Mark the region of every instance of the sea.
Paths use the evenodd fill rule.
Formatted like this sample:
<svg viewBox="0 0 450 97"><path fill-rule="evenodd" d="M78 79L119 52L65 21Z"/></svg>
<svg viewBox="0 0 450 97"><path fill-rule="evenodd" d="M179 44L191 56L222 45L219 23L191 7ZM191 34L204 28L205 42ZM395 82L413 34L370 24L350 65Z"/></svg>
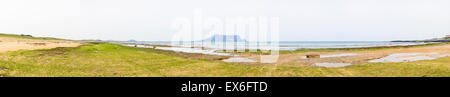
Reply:
<svg viewBox="0 0 450 97"><path fill-rule="evenodd" d="M279 50L286 50L309 49L314 49L337 48L356 48L367 47L388 46L398 46L417 45L426 44L428 43L420 42L401 42L379 41L281 41L277 43L279 44L275 44L275 42L237 42L221 43L199 42L182 42L160 41L140 41L130 42L128 41L127 43L143 44L158 45L166 45L184 47L202 47L214 49L251 49L255 48L262 49L267 47L274 46L274 45L279 47Z"/></svg>

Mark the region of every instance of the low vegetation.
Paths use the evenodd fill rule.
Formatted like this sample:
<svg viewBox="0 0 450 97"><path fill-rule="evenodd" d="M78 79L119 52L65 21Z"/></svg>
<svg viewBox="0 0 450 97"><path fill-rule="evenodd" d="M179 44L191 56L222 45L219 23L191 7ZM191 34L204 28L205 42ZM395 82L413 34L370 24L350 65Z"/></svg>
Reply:
<svg viewBox="0 0 450 97"><path fill-rule="evenodd" d="M117 44L99 43L77 47L65 48L59 48L40 50L23 50L10 52L0 53L0 76L17 77L86 77L121 77L125 76L130 77L138 76L175 77L205 77L209 76L218 77L252 77L256 76L269 77L298 77L303 76L312 77L340 77L345 76L352 77L356 76L361 77L381 76L394 77L400 76L405 77L413 76L418 77L432 77L439 76L450 77L450 57L447 57L434 60L429 60L401 63L366 63L340 68L326 68L303 65L272 64L252 65L233 63L226 63L218 60L222 58L211 58L207 56L197 55L189 55L177 54L173 52L164 51L152 49L145 49L122 46Z"/></svg>
<svg viewBox="0 0 450 97"><path fill-rule="evenodd" d="M4 34L0 33L0 37L6 37L13 38L26 39L30 39L45 40L65 40L63 39L54 38L48 37L35 37L31 35L22 35L24 34L20 35L8 34Z"/></svg>

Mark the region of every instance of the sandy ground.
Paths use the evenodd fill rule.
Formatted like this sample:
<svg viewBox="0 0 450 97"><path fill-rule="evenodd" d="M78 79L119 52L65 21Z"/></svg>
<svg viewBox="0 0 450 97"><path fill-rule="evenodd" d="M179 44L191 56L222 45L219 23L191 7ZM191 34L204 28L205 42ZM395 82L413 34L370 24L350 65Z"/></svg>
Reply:
<svg viewBox="0 0 450 97"><path fill-rule="evenodd" d="M422 53L427 54L424 58L425 59L430 59L430 57L435 58L445 57L450 54L450 44L442 44L444 45L439 45L423 47L404 48L392 49L379 50L357 51L345 51L323 52L311 52L291 54L284 54L280 55L278 60L275 64L298 65L314 65L317 63L346 63L355 64L367 62L371 60L382 59L385 57L392 55L401 54L407 54L412 53L412 56L406 56L411 58L405 58L403 59L408 59L415 60L424 56ZM304 58L306 57L304 56L310 54L317 54L323 56L329 56L331 57L313 58ZM259 61L259 56L255 55L251 56L245 56L253 60ZM414 53L420 53L415 55L414 54Z"/></svg>
<svg viewBox="0 0 450 97"><path fill-rule="evenodd" d="M76 47L82 44L80 43L70 41L56 40L39 40L27 39L23 39L4 37L0 37L0 52L14 51L19 50L29 50L42 49L46 49L60 47Z"/></svg>
<svg viewBox="0 0 450 97"><path fill-rule="evenodd" d="M255 61L247 58L235 57L231 57L231 58L223 60L221 61L228 62L257 62Z"/></svg>

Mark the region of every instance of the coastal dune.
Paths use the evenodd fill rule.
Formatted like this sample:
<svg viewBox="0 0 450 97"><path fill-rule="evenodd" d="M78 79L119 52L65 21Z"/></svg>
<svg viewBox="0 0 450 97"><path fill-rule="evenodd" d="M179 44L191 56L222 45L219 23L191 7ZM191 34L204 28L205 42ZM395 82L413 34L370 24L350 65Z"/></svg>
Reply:
<svg viewBox="0 0 450 97"><path fill-rule="evenodd" d="M20 50L28 50L43 49L47 49L59 47L76 47L81 45L81 43L71 41L57 40L44 40L26 39L14 38L4 37L0 37L0 52L4 52Z"/></svg>

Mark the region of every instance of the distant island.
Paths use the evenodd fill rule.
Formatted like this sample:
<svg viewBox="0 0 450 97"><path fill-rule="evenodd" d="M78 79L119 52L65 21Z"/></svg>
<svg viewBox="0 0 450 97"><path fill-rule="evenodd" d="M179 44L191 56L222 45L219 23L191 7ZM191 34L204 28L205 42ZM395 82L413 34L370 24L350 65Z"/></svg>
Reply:
<svg viewBox="0 0 450 97"><path fill-rule="evenodd" d="M211 42L247 42L247 40L243 39L238 35L214 35L210 37L202 40L200 41Z"/></svg>
<svg viewBox="0 0 450 97"><path fill-rule="evenodd" d="M450 42L450 35L446 35L446 37L438 38L429 39L423 40L400 40L390 41L393 42Z"/></svg>

